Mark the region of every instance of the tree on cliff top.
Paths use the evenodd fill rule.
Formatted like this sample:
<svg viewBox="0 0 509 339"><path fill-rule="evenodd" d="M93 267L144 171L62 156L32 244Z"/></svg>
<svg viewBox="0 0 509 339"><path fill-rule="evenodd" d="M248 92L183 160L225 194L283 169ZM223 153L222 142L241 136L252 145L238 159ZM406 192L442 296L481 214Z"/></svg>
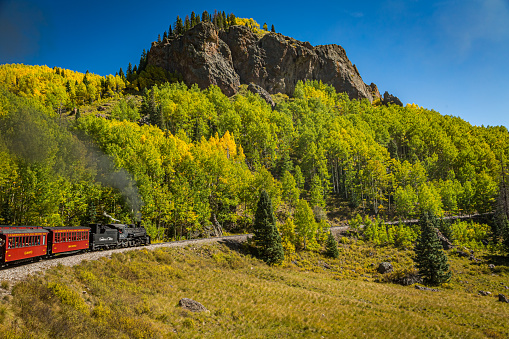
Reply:
<svg viewBox="0 0 509 339"><path fill-rule="evenodd" d="M276 226L276 221L273 213L271 199L265 190L261 190L260 197L255 215L254 230L254 239L261 259L272 265L281 263L284 259L284 251L281 242L281 238Z"/></svg>

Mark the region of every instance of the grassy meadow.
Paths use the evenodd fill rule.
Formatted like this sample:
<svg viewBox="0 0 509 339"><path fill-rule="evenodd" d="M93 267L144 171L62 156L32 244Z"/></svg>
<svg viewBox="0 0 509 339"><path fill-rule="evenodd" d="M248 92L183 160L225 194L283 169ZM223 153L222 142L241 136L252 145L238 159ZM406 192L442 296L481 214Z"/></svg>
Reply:
<svg viewBox="0 0 509 339"><path fill-rule="evenodd" d="M509 294L509 266L505 258L492 256L484 252L476 252L477 262L458 256L453 250L448 253L453 276L450 282L439 288L440 292L420 291L413 287L375 281L387 280L375 271L379 263L386 260L393 263L396 275L412 270L412 250L400 250L389 246L376 247L364 242L343 238L340 242L340 257L336 259L327 258L318 253L300 252L280 267L270 267L248 254L248 248L235 244L220 244L195 247L158 249L153 251L138 250L71 267L58 266L43 274L35 275L14 286L0 285L4 289L12 289L12 295L5 296L0 305L0 338L161 338L174 337L263 338L275 337L338 338L362 337L377 338L417 338L430 337L453 338L509 338L509 304L498 302L497 293ZM209 311L195 314L178 306L180 298L190 298L203 304ZM491 296L478 296L478 290L493 292ZM487 266L496 261L495 269Z"/></svg>

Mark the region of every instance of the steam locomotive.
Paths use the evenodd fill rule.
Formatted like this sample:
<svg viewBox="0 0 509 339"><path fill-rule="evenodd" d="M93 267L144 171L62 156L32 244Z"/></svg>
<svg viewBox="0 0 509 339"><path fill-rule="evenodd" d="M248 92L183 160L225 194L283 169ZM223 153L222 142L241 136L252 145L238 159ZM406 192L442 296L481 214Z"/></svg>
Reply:
<svg viewBox="0 0 509 339"><path fill-rule="evenodd" d="M75 227L52 227L30 226L0 226L0 265L3 267L10 263L53 257L58 254L74 253L99 250L147 245L152 242L144 227L139 224L135 225L121 224L90 224L89 226Z"/></svg>

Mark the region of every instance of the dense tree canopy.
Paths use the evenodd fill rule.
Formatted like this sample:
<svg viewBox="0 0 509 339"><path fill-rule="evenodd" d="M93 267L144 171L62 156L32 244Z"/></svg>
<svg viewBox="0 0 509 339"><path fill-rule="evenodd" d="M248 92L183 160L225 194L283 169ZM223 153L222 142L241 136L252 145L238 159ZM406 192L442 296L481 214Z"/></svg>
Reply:
<svg viewBox="0 0 509 339"><path fill-rule="evenodd" d="M497 205L503 205L507 179L507 160L509 153L509 133L505 127L473 126L457 117L443 116L437 112L413 105L401 106L372 104L366 100L351 100L331 87L315 81L298 82L292 99L281 95L274 110L261 98L242 87L237 95L228 99L215 85L203 90L195 86L189 87L179 82L155 82L143 84L141 76L133 80L144 94L137 101L121 94L132 84L128 78L135 72L128 67L127 75L102 77L42 66L2 65L0 69L0 142L2 146L0 153L0 222L10 224L30 223L55 225L87 223L106 211L120 218L132 218L138 207L153 237L175 238L251 230L260 189L265 189L270 197L280 225L289 225L288 220L295 219L292 227L282 227L298 248L315 248L321 229L316 223L318 214L337 209L339 203L344 202L361 213L389 218L414 217L426 212L442 215L492 211ZM88 113L70 124L59 118L59 111L100 101L117 98L108 119ZM46 146L23 147L18 130L32 131L33 141ZM124 189L113 183L118 176L124 176L130 188ZM109 166L102 166L101 159L108 159ZM141 73L154 71L148 66ZM21 122L31 123L28 130Z"/></svg>

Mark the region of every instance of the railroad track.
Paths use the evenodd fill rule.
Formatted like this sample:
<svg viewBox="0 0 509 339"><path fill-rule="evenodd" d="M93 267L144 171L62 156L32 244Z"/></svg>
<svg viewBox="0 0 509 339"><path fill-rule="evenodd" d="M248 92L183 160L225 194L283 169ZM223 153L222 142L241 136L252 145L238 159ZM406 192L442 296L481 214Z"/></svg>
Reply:
<svg viewBox="0 0 509 339"><path fill-rule="evenodd" d="M108 257L115 253L120 253L133 250L146 249L151 250L166 247L183 247L191 245L199 245L218 242L244 242L253 234L245 234L243 235L235 235L229 236L198 239L194 239L152 244L140 247L132 247L99 251L82 253L81 254L57 256L53 258L26 264L21 264L4 268L0 272L0 281L6 281L12 284L23 279L28 276L57 265L74 266L79 264L85 260L96 260L102 257ZM477 214L469 216L461 216L445 217L449 220L482 218L491 214L489 212L484 214ZM331 231L335 234L347 231L350 226L338 226L331 227ZM405 220L404 223L415 223L419 220ZM400 222L388 222L385 224L397 224Z"/></svg>
<svg viewBox="0 0 509 339"><path fill-rule="evenodd" d="M57 265L72 266L78 265L85 260L96 260L102 257L110 257L112 254L135 250L146 249L151 250L166 247L183 247L193 245L201 245L209 243L222 242L245 242L250 234L244 235L236 235L220 237L197 239L186 240L153 244L139 247L132 247L90 252L83 253L72 255L64 255L45 260L28 263L7 267L0 270L0 281L6 281L11 285L29 276Z"/></svg>

